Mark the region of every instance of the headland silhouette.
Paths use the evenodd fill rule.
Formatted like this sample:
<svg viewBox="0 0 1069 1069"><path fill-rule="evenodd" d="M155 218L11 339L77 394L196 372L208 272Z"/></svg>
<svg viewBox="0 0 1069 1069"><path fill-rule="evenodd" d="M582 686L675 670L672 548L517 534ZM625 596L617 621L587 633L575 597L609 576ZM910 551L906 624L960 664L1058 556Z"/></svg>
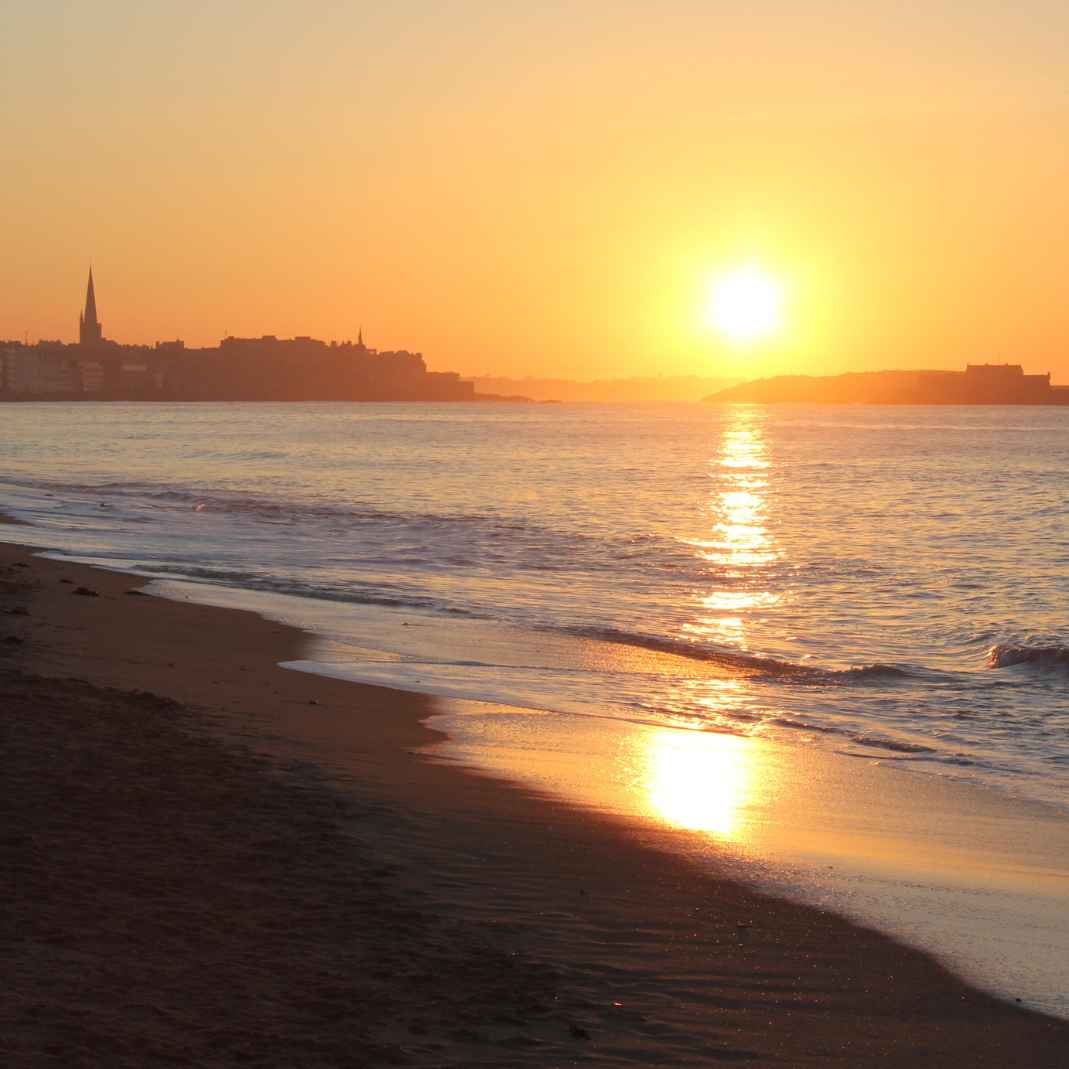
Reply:
<svg viewBox="0 0 1069 1069"><path fill-rule="evenodd" d="M1069 405L1069 386L1052 386L1049 373L1026 375L1019 364L969 364L964 372L924 370L904 371L854 372L831 376L782 375L735 385L703 398L707 402L778 403L857 403L911 405Z"/></svg>

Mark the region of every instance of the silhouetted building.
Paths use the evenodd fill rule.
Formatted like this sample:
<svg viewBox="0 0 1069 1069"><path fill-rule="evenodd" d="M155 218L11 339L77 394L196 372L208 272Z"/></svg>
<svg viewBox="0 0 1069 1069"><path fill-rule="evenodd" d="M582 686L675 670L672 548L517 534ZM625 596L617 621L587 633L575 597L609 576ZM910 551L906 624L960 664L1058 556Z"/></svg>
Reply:
<svg viewBox="0 0 1069 1069"><path fill-rule="evenodd" d="M379 352L364 345L361 333L356 344L319 341L305 335L283 340L270 335L259 338L226 337L216 349L172 351L165 356L167 388L188 399L281 401L424 400L474 400L474 383L461 381L457 373L429 373L421 354L405 351Z"/></svg>
<svg viewBox="0 0 1069 1069"><path fill-rule="evenodd" d="M187 349L182 341L158 342L154 346L122 345L103 338L97 311L93 277L90 269L84 313L79 316L79 343L43 342L30 346L15 342L0 344L0 399L13 400L344 401L475 401L474 384L453 372L429 372L421 354L404 350L381 352L366 346L360 330L357 342L329 343L304 336L284 340L269 335L257 339L226 337L217 348Z"/></svg>
<svg viewBox="0 0 1069 1069"><path fill-rule="evenodd" d="M75 348L66 346L61 342L42 341L33 346L26 346L16 342L4 343L0 348L0 397L11 399L20 396L35 399L68 399L76 395L79 389L79 363L68 356L67 350Z"/></svg>
<svg viewBox="0 0 1069 1069"><path fill-rule="evenodd" d="M97 318L97 313L92 269L90 268L85 309L84 314L79 315L79 343L84 346L101 344L102 340L102 327Z"/></svg>
<svg viewBox="0 0 1069 1069"><path fill-rule="evenodd" d="M919 375L915 389L903 391L893 399L898 403L933 404L1045 404L1058 403L1059 397L1052 398L1050 375L1025 375L1020 365L974 365L968 364L965 372L929 372Z"/></svg>

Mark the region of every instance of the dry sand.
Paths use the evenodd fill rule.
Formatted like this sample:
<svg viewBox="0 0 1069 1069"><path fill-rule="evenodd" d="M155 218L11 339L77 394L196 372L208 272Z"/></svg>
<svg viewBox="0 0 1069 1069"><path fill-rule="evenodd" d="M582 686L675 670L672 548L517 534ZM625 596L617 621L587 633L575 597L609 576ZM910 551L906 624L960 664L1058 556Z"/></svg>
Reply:
<svg viewBox="0 0 1069 1069"><path fill-rule="evenodd" d="M139 583L126 576L35 558L18 546L0 547L0 641L0 667L0 895L0 1064L6 1066L435 1066L702 1066L1069 1066L1069 1024L1008 1005L967 987L926 956L829 914L757 894L645 842L641 828L554 802L415 753L437 737L421 723L433 706L420 696L282 670L276 663L299 658L308 636L250 614L127 594Z"/></svg>

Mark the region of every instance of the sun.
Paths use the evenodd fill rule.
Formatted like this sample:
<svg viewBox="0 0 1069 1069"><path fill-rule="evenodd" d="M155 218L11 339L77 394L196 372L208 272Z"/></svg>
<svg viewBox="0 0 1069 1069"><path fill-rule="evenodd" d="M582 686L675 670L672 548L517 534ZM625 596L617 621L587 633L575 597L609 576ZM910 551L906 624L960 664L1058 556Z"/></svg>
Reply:
<svg viewBox="0 0 1069 1069"><path fill-rule="evenodd" d="M718 279L712 284L705 319L711 325L733 342L751 342L779 331L783 321L784 286L755 267L744 267Z"/></svg>

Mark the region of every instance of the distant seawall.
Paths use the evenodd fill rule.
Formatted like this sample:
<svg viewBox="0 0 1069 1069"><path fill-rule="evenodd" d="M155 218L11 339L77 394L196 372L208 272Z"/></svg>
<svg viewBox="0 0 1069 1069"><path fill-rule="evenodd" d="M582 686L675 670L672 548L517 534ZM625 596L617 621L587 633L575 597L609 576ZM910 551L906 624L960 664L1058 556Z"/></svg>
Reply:
<svg viewBox="0 0 1069 1069"><path fill-rule="evenodd" d="M764 403L853 403L913 405L1069 405L1069 386L1051 386L1050 375L1025 375L1021 365L968 365L963 372L917 370L846 373L836 376L789 375L757 380L733 386L703 398L707 402Z"/></svg>

